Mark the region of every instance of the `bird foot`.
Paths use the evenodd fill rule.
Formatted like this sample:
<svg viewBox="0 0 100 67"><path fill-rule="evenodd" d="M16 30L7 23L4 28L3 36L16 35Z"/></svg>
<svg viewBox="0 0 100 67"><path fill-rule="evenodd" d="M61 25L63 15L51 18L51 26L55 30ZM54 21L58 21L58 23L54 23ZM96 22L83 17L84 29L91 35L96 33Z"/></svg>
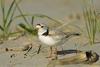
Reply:
<svg viewBox="0 0 100 67"><path fill-rule="evenodd" d="M48 56L45 58L51 58L53 56Z"/></svg>
<svg viewBox="0 0 100 67"><path fill-rule="evenodd" d="M57 57L50 57L52 58L47 58L50 60L57 60Z"/></svg>
<svg viewBox="0 0 100 67"><path fill-rule="evenodd" d="M55 60L59 57L55 56L49 56L45 57L48 58L50 60Z"/></svg>

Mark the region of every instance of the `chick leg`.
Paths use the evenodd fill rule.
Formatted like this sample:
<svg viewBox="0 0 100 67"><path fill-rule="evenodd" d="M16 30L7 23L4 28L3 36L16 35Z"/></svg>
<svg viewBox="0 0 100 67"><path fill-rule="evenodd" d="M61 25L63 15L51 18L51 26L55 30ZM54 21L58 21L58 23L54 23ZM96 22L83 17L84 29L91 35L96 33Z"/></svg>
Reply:
<svg viewBox="0 0 100 67"><path fill-rule="evenodd" d="M52 56L52 47L51 45L48 53L49 53L49 56L46 58L51 58Z"/></svg>
<svg viewBox="0 0 100 67"><path fill-rule="evenodd" d="M52 52L52 60L57 59L57 47L55 46Z"/></svg>

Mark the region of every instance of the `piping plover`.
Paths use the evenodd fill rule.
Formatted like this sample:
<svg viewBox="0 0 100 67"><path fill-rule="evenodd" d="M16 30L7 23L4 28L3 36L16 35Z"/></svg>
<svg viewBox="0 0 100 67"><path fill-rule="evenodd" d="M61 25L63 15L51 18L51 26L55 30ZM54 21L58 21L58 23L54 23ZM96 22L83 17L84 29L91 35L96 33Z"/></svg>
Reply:
<svg viewBox="0 0 100 67"><path fill-rule="evenodd" d="M53 59L57 58L57 50L56 45L60 45L63 43L61 42L67 41L65 40L72 36L77 36L81 35L78 33L72 33L68 32L66 33L59 31L49 31L49 28L46 26L42 24L37 24L36 27L38 30L38 37L41 42L51 47L50 48L49 58L52 58L53 55L55 57ZM52 51L54 50L54 52ZM54 49L53 48L54 46Z"/></svg>

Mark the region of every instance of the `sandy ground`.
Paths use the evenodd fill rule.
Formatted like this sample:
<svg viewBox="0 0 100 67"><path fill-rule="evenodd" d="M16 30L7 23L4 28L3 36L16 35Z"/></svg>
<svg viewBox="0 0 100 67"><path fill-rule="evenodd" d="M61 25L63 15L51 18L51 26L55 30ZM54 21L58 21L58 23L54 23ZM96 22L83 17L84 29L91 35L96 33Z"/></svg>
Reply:
<svg viewBox="0 0 100 67"><path fill-rule="evenodd" d="M0 51L0 61L1 59L0 63L0 67L47 67L47 65L49 62L50 61L46 58L45 58L47 55L47 51L48 47L44 45L43 45L39 54L37 54L38 46L38 44L40 44L37 40L35 41L33 40L32 48L27 55L28 56L24 55L27 51L7 51L9 52L5 51ZM77 50L87 51L92 50L98 54L99 55L100 55L100 51L99 46L100 48L100 43L98 43L92 46L88 45L77 45L76 47L74 43L77 42L74 40L78 37L73 37L75 38L72 38L68 41L66 42L63 48L65 49L63 50L74 50L79 49ZM26 45L30 44L30 42L27 37L22 37L16 40L14 40L8 41L0 45L0 49L7 48L21 48L25 46ZM100 61L99 59L96 63L92 64L78 64L62 65L58 65L55 67L100 67ZM58 48L59 52L61 49L61 48L59 45Z"/></svg>

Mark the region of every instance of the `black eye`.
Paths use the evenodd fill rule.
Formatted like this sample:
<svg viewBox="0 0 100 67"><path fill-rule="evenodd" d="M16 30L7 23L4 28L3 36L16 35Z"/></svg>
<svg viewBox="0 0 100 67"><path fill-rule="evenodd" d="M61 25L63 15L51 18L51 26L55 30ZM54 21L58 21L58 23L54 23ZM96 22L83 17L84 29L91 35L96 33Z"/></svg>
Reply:
<svg viewBox="0 0 100 67"><path fill-rule="evenodd" d="M41 26L42 29L44 26Z"/></svg>

